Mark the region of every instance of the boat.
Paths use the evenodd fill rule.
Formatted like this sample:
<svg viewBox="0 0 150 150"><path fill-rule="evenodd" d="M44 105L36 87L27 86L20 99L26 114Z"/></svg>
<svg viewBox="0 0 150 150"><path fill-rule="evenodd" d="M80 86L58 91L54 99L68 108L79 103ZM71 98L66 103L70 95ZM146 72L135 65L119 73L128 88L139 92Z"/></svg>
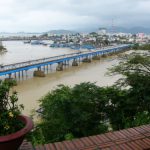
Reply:
<svg viewBox="0 0 150 150"><path fill-rule="evenodd" d="M44 43L42 41L36 40L35 41L31 41L31 45L42 45Z"/></svg>
<svg viewBox="0 0 150 150"><path fill-rule="evenodd" d="M31 43L31 40L28 40L24 41L24 44L27 44Z"/></svg>

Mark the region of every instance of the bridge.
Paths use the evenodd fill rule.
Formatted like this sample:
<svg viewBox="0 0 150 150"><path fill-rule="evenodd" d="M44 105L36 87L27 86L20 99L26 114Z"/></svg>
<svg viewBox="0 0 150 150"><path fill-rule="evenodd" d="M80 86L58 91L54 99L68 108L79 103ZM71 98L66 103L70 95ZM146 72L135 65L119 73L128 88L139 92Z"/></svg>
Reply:
<svg viewBox="0 0 150 150"><path fill-rule="evenodd" d="M125 49L130 48L131 45L127 44L129 45L123 45L113 46L97 50L87 51L74 53L63 55L56 56L52 57L50 57L39 59L28 61L11 64L5 65L1 65L0 68L0 76L9 75L9 78L11 78L11 75L14 74L16 78L16 75L17 71L20 77L20 73L21 71L23 76L24 70L27 74L27 71L32 69L37 68L37 70L41 70L41 67L46 66L48 67L50 65L57 64L62 66L68 62L72 60L73 61L77 61L75 62L82 60L86 58L86 59L90 59L95 56L99 56L106 55L112 53L114 53L125 50Z"/></svg>

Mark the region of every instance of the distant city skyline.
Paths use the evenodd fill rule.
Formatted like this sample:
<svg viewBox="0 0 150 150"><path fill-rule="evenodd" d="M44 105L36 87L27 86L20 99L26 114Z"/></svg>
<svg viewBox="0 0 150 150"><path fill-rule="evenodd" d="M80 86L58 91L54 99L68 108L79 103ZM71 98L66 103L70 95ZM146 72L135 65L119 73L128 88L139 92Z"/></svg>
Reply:
<svg viewBox="0 0 150 150"><path fill-rule="evenodd" d="M61 0L57 1L51 0L7 0L1 0L0 3L1 8L0 11L0 32L21 32L19 31L28 32L45 32L51 30L64 29L76 31L86 29L104 27L119 26L123 27L130 28L137 26L149 27L150 23L150 18L149 20L150 12L150 0L111 0L113 1L108 0L102 1L104 0ZM113 24L112 22L113 19Z"/></svg>

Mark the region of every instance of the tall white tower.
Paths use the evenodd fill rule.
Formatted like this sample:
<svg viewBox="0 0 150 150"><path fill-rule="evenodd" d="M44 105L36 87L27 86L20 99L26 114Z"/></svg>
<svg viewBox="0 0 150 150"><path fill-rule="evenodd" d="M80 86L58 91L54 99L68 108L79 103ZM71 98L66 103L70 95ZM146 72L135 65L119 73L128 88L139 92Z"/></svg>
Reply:
<svg viewBox="0 0 150 150"><path fill-rule="evenodd" d="M111 30L112 33L115 33L115 24L114 19L112 19Z"/></svg>

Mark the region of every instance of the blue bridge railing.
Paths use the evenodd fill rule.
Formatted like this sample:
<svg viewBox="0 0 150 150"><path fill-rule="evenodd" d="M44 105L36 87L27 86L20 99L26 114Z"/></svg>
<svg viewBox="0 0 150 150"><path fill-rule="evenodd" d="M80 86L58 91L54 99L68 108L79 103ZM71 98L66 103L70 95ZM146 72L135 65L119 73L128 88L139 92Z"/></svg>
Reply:
<svg viewBox="0 0 150 150"><path fill-rule="evenodd" d="M71 60L74 59L86 57L90 56L99 55L107 54L109 53L121 51L130 47L132 45L121 45L113 47L108 47L103 49L90 51L91 52L87 51L81 52L68 54L64 55L54 56L55 57L50 57L28 61L17 63L6 65L0 66L0 76L1 76L18 72L22 71L26 71L35 68L37 68L48 65L51 65L55 63L58 63Z"/></svg>

